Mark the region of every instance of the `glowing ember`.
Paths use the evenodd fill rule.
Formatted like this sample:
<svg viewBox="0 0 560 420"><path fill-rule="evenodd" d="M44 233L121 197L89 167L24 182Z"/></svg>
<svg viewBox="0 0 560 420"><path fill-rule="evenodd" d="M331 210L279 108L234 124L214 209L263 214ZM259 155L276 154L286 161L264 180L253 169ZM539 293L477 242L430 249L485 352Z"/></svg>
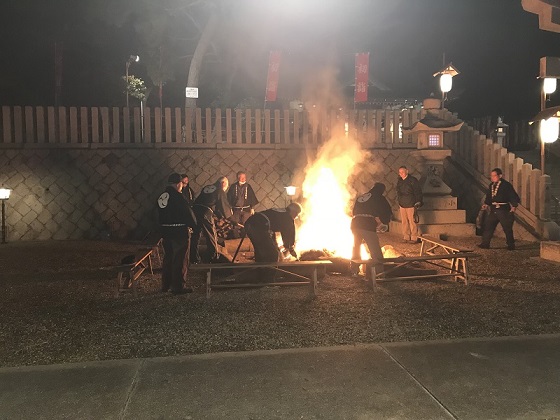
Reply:
<svg viewBox="0 0 560 420"><path fill-rule="evenodd" d="M350 229L351 218L349 214L355 197L353 192L348 190L349 178L367 155L356 142L344 137L331 140L320 149L317 160L307 167L305 178L302 188L304 201L301 219L302 224L298 230L297 246L300 251L309 250L326 250L335 255L345 258L352 258L353 235ZM367 259L370 255L362 248L362 258Z"/></svg>

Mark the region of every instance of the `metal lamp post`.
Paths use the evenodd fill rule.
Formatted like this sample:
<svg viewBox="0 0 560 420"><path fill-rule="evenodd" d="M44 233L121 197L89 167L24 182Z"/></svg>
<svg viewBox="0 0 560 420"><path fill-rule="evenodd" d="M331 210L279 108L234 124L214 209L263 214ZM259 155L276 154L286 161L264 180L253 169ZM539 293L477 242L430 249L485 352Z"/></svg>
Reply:
<svg viewBox="0 0 560 420"><path fill-rule="evenodd" d="M12 190L4 188L0 188L1 213L1 223L2 239L1 243L3 244L7 243L6 239L7 235L5 217L5 201L9 199Z"/></svg>
<svg viewBox="0 0 560 420"><path fill-rule="evenodd" d="M128 91L129 77L129 68L131 63L134 62L138 62L139 60L139 56L135 55L130 55L130 56L126 63L126 106L128 109L129 105L129 95Z"/></svg>

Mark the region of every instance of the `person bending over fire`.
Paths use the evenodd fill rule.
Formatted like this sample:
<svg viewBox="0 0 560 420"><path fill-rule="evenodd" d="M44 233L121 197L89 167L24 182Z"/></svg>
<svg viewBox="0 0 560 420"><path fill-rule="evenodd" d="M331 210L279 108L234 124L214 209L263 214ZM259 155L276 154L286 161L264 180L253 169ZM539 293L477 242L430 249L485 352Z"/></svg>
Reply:
<svg viewBox="0 0 560 420"><path fill-rule="evenodd" d="M270 209L256 213L247 219L245 226L246 233L253 245L255 252L255 262L279 262L282 258L276 238L276 232L280 232L283 242L283 246L294 258L299 259L295 249L295 225L294 221L302 211L301 206L297 203L291 203L284 209Z"/></svg>
<svg viewBox="0 0 560 420"><path fill-rule="evenodd" d="M365 241L369 250L372 262L375 266L377 272L383 271L382 261L383 257L377 232L385 232L392 215L391 206L383 195L386 186L382 183L376 183L369 192L358 197L355 202L353 209L353 217L351 223L351 229L354 236L354 244L352 254L352 260L361 260L360 251L361 245ZM357 276L359 269L359 264L352 263L352 270L353 276Z"/></svg>
<svg viewBox="0 0 560 420"><path fill-rule="evenodd" d="M214 216L220 219L227 219L231 220L233 213L227 199L226 193L229 183L227 178L222 176L213 184L205 186L195 200L192 208L197 220L197 225L193 233L191 245L190 256L191 263L210 262L214 262L218 261L218 240ZM206 252L201 259L201 256L198 249L201 234L205 236L207 247Z"/></svg>

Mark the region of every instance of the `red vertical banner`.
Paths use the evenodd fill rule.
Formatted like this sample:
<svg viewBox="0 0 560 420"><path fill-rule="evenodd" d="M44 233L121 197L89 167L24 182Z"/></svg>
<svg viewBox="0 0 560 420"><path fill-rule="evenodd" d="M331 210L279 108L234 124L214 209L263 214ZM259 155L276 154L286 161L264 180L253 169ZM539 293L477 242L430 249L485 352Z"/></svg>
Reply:
<svg viewBox="0 0 560 420"><path fill-rule="evenodd" d="M368 99L369 65L369 52L367 53L357 53L355 56L355 91L354 102L366 102Z"/></svg>
<svg viewBox="0 0 560 420"><path fill-rule="evenodd" d="M270 102L276 101L277 95L279 76L279 71L281 56L281 51L271 51L270 53L267 79L265 101Z"/></svg>

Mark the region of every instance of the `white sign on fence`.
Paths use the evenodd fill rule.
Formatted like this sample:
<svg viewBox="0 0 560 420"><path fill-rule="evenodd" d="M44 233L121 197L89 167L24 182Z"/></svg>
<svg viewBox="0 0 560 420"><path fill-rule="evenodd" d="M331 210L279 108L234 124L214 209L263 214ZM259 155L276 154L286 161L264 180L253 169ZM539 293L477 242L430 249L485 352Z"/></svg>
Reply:
<svg viewBox="0 0 560 420"><path fill-rule="evenodd" d="M186 87L185 91L186 97L187 98L198 98L198 88L192 87Z"/></svg>

